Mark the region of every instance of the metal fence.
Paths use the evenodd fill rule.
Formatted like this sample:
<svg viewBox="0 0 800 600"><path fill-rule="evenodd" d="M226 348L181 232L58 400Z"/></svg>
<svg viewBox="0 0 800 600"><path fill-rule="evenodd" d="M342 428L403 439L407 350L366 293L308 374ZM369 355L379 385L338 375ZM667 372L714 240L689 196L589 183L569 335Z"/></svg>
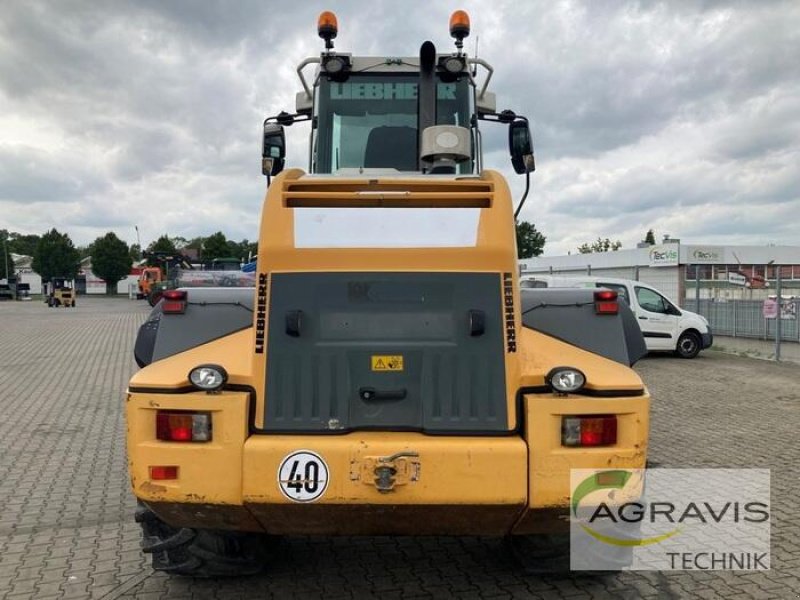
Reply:
<svg viewBox="0 0 800 600"><path fill-rule="evenodd" d="M686 299L683 306L688 310L703 315L709 322L714 334L727 336L775 340L777 319L767 319L763 317L763 300L732 300L700 299L698 307L698 301L694 299ZM800 299L788 301L793 303L795 319L781 319L781 341L800 342L800 326L796 317L800 314Z"/></svg>

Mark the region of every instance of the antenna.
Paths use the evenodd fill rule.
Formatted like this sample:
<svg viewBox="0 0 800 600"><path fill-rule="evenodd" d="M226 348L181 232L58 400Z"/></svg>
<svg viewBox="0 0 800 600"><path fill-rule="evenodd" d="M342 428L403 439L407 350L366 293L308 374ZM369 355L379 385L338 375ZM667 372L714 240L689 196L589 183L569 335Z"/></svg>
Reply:
<svg viewBox="0 0 800 600"><path fill-rule="evenodd" d="M474 58L477 59L478 57L479 35L476 35L475 41L475 45ZM476 77L477 73L477 62L473 64L473 68L472 77Z"/></svg>

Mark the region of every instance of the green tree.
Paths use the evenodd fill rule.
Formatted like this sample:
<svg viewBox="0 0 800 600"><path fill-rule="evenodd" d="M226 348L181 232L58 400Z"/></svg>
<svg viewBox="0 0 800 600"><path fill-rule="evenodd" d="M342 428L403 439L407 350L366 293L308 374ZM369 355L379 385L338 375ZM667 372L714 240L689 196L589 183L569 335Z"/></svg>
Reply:
<svg viewBox="0 0 800 600"><path fill-rule="evenodd" d="M651 227L651 229L649 229L645 237L644 242L650 245L655 245L656 243L655 237L654 235L654 231Z"/></svg>
<svg viewBox="0 0 800 600"><path fill-rule="evenodd" d="M170 239L177 251L181 251L188 246L189 240L181 236L175 236Z"/></svg>
<svg viewBox="0 0 800 600"><path fill-rule="evenodd" d="M132 262L129 246L112 232L108 232L105 236L97 238L90 246L92 261L92 271L106 282L106 294L116 294L117 283L130 273Z"/></svg>
<svg viewBox="0 0 800 600"><path fill-rule="evenodd" d="M187 249L192 249L202 251L202 249L205 238L201 236L193 238L189 241L185 247Z"/></svg>
<svg viewBox="0 0 800 600"><path fill-rule="evenodd" d="M34 256L40 237L39 235L25 235L4 229L0 229L0 279L5 279L9 274L14 275L14 268L12 254L30 256ZM8 274L6 271L6 263L8 267Z"/></svg>
<svg viewBox="0 0 800 600"><path fill-rule="evenodd" d="M64 277L73 280L77 275L79 270L80 256L68 235L60 233L54 228L43 235L39 241L33 257L32 267L34 271L40 275L44 281L49 281L54 277Z"/></svg>
<svg viewBox="0 0 800 600"><path fill-rule="evenodd" d="M142 253L141 248L139 244L133 243L129 248L129 255L132 261L139 261L142 257Z"/></svg>
<svg viewBox="0 0 800 600"><path fill-rule="evenodd" d="M165 234L150 244L147 248L148 252L161 252L169 254L174 254L178 252L173 241Z"/></svg>
<svg viewBox="0 0 800 600"><path fill-rule="evenodd" d="M518 258L523 259L541 255L547 238L537 230L534 224L525 221L521 221L516 223L516 237Z"/></svg>
<svg viewBox="0 0 800 600"><path fill-rule="evenodd" d="M221 232L216 232L204 240L202 248L202 255L203 261L207 263L217 258L230 257L230 249L225 235Z"/></svg>
<svg viewBox="0 0 800 600"><path fill-rule="evenodd" d="M13 252L20 255L33 256L35 252L41 236L33 234L29 235L24 235L14 232L10 232L9 237L9 252Z"/></svg>
<svg viewBox="0 0 800 600"><path fill-rule="evenodd" d="M585 243L578 247L578 251L582 254L601 252L617 251L622 245L620 240L612 241L608 238L603 239L598 237L596 241L590 244Z"/></svg>

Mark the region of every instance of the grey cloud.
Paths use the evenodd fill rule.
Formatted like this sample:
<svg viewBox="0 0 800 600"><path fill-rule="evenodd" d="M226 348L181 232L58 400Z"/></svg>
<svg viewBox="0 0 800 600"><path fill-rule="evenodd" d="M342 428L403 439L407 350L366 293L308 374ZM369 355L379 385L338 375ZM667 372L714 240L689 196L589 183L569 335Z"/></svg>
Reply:
<svg viewBox="0 0 800 600"><path fill-rule="evenodd" d="M37 149L25 147L11 147L0 145L0 202L23 202L27 203L44 202L53 203L73 201L105 189L105 182L95 174L76 156L60 156Z"/></svg>
<svg viewBox="0 0 800 600"><path fill-rule="evenodd" d="M541 7L531 8L525 20L531 31L527 36L507 32L518 40L514 55L528 58L514 69L497 76L516 106L521 106L539 122L540 146L550 154L588 156L633 142L664 127L671 120L707 120L745 100L798 77L794 57L800 48L796 26L800 9L787 3L714 6L704 11L694 4L677 11L671 4L647 4L617 3L600 11L595 3L583 5L553 4L541 13Z"/></svg>
<svg viewBox="0 0 800 600"><path fill-rule="evenodd" d="M632 242L646 223L662 223L680 237L679 227L701 237L703 219L679 220L675 216L714 213L732 237L750 225L735 216L747 206L763 207L765 236L772 218L786 219L781 207L797 206L800 76L795 63L800 51L800 9L795 2L504 2L465 2L474 30L466 45L471 53L480 35L480 54L497 68L492 84L500 107L525 113L533 122L538 167L525 216L547 227L548 250L603 235ZM0 104L5 112L57 132L62 144L45 152L26 139L0 139L0 214L37 227L49 220L67 223L90 241L112 224L123 232L137 222L144 234L206 235L221 228L231 237L255 238L264 185L259 166L259 127L264 116L292 108L299 84L293 71L298 61L321 50L314 20L328 2L303 3L289 8L278 0L97 2L11 2L0 16ZM383 0L335 7L341 25L336 49L357 54L414 55L423 39L432 39L442 53L453 47L446 30L450 8L415 1L399 10L396 3ZM524 183L509 169L506 128L485 124L486 165L504 171L517 199ZM308 124L288 129L289 164L306 167ZM60 189L60 204L47 203L48 214L23 214L21 202L47 198ZM673 135L677 126L699 133L691 143ZM772 225L774 235L793 240L783 220Z"/></svg>

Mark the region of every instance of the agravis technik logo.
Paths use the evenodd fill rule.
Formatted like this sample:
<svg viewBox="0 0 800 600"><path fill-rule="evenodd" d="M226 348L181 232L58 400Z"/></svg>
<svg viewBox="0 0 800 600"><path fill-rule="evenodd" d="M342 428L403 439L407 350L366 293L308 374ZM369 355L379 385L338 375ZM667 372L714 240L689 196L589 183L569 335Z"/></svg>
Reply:
<svg viewBox="0 0 800 600"><path fill-rule="evenodd" d="M682 569L716 570L769 569L770 512L769 471L761 469L622 469L592 470L576 469L571 472L570 518L571 522L571 564L573 569L601 570L622 568L671 570Z"/></svg>

